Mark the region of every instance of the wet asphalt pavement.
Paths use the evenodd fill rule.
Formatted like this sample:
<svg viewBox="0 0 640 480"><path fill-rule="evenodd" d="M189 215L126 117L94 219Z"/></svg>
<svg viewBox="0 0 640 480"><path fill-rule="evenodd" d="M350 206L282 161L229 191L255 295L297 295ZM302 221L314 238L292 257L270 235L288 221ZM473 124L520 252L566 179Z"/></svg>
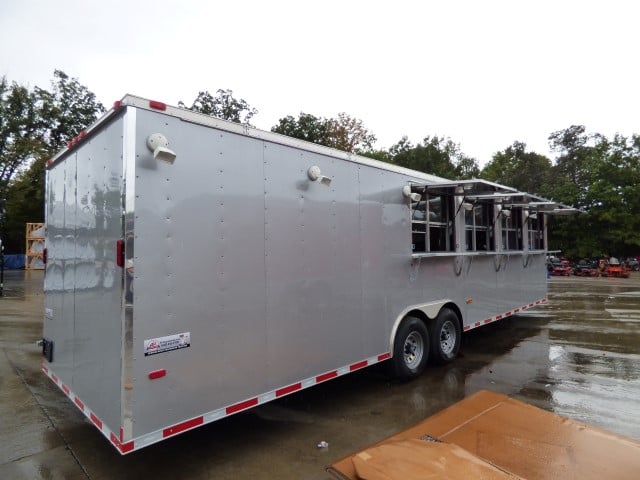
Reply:
<svg viewBox="0 0 640 480"><path fill-rule="evenodd" d="M466 333L461 356L451 366L429 368L421 378L407 384L390 383L377 367L360 371L200 428L121 458L114 448L40 370L40 350L34 343L40 338L43 311L42 272L9 271L5 277L5 296L0 299L0 479L72 479L159 478L220 479L331 479L323 468L341 457L402 430L480 389L494 390L554 412L640 440L640 274L634 273L630 279L558 277L549 280L549 303L542 307ZM327 441L328 448L316 448L320 441Z"/></svg>

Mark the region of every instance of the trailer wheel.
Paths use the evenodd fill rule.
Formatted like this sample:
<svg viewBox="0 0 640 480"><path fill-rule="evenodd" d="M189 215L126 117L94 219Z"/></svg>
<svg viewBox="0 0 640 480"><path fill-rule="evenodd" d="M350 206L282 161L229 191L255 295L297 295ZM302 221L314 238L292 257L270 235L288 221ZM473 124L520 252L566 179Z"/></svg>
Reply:
<svg viewBox="0 0 640 480"><path fill-rule="evenodd" d="M431 357L434 362L438 364L444 364L449 363L455 359L459 351L461 342L461 331L460 322L457 315L451 309L443 308L434 321L430 324L431 344Z"/></svg>
<svg viewBox="0 0 640 480"><path fill-rule="evenodd" d="M401 323L396 333L394 344L393 356L390 367L392 375L396 378L402 380L409 380L418 376L424 371L429 355L429 333L423 321L415 317L407 316Z"/></svg>

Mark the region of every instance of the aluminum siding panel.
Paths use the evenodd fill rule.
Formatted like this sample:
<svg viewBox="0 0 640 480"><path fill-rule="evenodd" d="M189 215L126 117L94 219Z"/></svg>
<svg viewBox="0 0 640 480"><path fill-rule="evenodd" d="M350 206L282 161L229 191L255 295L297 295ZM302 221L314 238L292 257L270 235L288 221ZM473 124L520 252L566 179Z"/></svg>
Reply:
<svg viewBox="0 0 640 480"><path fill-rule="evenodd" d="M390 192L384 192L393 183L399 186L397 193L401 191L399 175L359 165L360 206L359 219L360 241L358 253L362 275L362 300L360 316L363 325L361 337L367 352L383 352L389 350L389 338L391 326L390 314L394 309L394 305L389 303L394 294L387 289L389 282L388 275L396 270L395 262L389 258L391 251L398 246L393 244L389 237L391 233L387 228L385 214L385 203ZM409 243L407 243L407 255L409 252Z"/></svg>
<svg viewBox="0 0 640 480"><path fill-rule="evenodd" d="M323 155L274 144L265 144L265 166L266 260L268 372L270 388L274 388L345 365L365 357L361 333L361 291L358 213L358 182L356 165ZM314 165L319 166L323 174L333 179L330 186L310 181L307 176L307 169Z"/></svg>
<svg viewBox="0 0 640 480"><path fill-rule="evenodd" d="M54 341L53 362L56 374L67 385L71 384L73 377L74 306L73 302L74 290L72 282L65 275L72 275L73 271L68 264L73 263L75 245L73 223L70 227L66 224L67 194L75 199L74 189L68 189L67 175L75 180L75 171L76 155L70 155L48 172L47 179L46 231L45 242L48 252L48 261L46 266L44 282L44 305L46 314L43 323L43 338Z"/></svg>
<svg viewBox="0 0 640 480"><path fill-rule="evenodd" d="M121 141L123 124L121 117L105 126L99 135L87 139L77 151L75 238L75 281L74 376L71 390L112 429L117 431L121 425L121 413L120 394L121 389L122 293L122 281L123 269L116 265L116 242L122 238L122 152Z"/></svg>
<svg viewBox="0 0 640 480"><path fill-rule="evenodd" d="M472 302L467 307L466 317L464 320L464 325L484 320L493 315L504 312L497 310L497 305L498 299L503 293L497 290L497 275L494 255L488 255L484 254L479 256L463 257L462 266L462 272L460 276L459 286L455 287L465 294L465 298L461 301L463 306L468 301ZM508 309L515 307L516 301Z"/></svg>
<svg viewBox="0 0 640 480"><path fill-rule="evenodd" d="M265 281L263 143L259 141L197 125L152 112L137 110L135 230L133 321L133 435L137 436L267 390L267 337L265 319ZM191 347L149 356L144 355L144 340L187 332L191 333ZM156 132L164 132L177 156L174 164L154 160L145 143L148 136ZM148 373L159 369L167 369L167 376L150 381Z"/></svg>
<svg viewBox="0 0 640 480"><path fill-rule="evenodd" d="M122 234L121 209L121 146L122 122L118 120L104 126L100 134L87 139L83 144L49 170L47 186L47 234L46 241L50 260L46 268L45 283L45 307L52 310L52 318L44 318L44 337L54 340L54 359L47 367L88 407L111 428L117 430L121 424L120 414L121 292L121 269L115 265L115 244Z"/></svg>

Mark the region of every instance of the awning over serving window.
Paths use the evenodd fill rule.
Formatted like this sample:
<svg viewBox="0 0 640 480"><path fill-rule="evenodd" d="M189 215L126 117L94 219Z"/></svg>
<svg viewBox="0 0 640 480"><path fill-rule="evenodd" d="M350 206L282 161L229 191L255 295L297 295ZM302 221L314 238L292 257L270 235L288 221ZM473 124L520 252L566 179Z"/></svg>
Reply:
<svg viewBox="0 0 640 480"><path fill-rule="evenodd" d="M445 194L450 195L458 195L468 197L474 195L488 195L500 193L510 193L517 192L517 190L500 184L478 179L466 180L452 181L433 183L411 183L412 187L417 191L419 190L426 191L432 194L439 195Z"/></svg>
<svg viewBox="0 0 640 480"><path fill-rule="evenodd" d="M513 188L485 180L474 179L470 180L451 181L434 183L411 183L411 190L416 193L436 195L451 195L463 197L465 202L488 201L492 200L504 208L518 207L527 209L532 212L538 212L556 215L567 215L579 213L581 210L532 194L519 191Z"/></svg>
<svg viewBox="0 0 640 480"><path fill-rule="evenodd" d="M580 210L563 204L534 195L523 193L522 201L512 202L507 201L503 203L503 208L510 208L517 207L526 208L533 212L538 212L555 215L570 215L580 213Z"/></svg>

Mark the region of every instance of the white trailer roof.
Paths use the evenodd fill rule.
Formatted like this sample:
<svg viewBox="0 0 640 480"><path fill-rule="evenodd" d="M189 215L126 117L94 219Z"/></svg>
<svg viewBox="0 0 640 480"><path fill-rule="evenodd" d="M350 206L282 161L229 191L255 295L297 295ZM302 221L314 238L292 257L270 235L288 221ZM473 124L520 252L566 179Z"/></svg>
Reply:
<svg viewBox="0 0 640 480"><path fill-rule="evenodd" d="M328 155L348 161L406 175L424 180L424 183L412 182L412 186L418 188L423 187L431 193L441 193L461 195L468 199L499 199L503 205L524 206L548 213L567 214L580 212L577 209L496 183L480 179L462 180L450 180L355 154L338 150L249 126L228 121L182 108L170 106L164 103L132 95L126 95L120 100L115 102L112 108L87 129L81 132L47 163L48 169L62 157L87 138L104 123L127 107L132 107L154 111L182 119L181 120L263 140L293 147L316 153Z"/></svg>
<svg viewBox="0 0 640 480"><path fill-rule="evenodd" d="M157 112L179 118L184 121L212 127L221 130L313 152L380 169L394 172L421 179L428 183L447 182L448 180L437 176L405 168L352 153L346 152L268 131L261 130L251 126L228 121L182 108L170 106L164 103L132 95L126 95L120 100L115 102L112 108L92 125L80 133L68 144L66 148L59 152L47 163L47 167L51 167L59 159L92 134L97 128L127 107L133 107Z"/></svg>

